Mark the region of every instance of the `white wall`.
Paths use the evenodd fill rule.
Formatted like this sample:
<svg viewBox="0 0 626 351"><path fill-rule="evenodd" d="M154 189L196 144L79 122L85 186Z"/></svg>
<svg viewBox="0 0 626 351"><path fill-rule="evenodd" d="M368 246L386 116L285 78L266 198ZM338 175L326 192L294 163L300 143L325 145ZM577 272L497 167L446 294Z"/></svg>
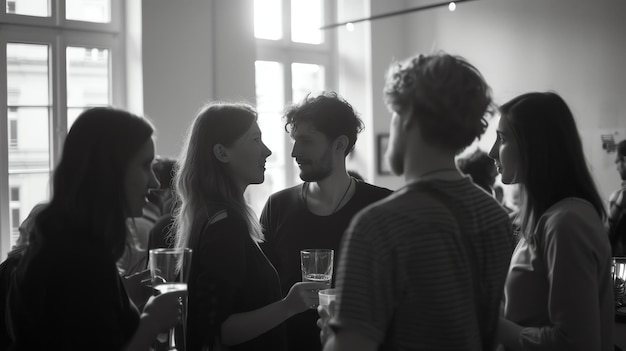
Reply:
<svg viewBox="0 0 626 351"><path fill-rule="evenodd" d="M376 142L378 133L387 133L389 123L387 107L382 104L382 93L384 82L384 74L390 63L406 56L405 31L406 24L402 16L390 19L354 23L354 30L350 32L344 27L333 28L338 38L339 58L337 67L338 75L338 92L348 100L361 115L365 128L359 136L353 157L348 159L348 169L357 169L369 182L394 189L403 183L397 176L377 175L377 151ZM338 2L338 22L346 22L352 20L366 18L372 15L402 10L406 5L404 1L381 1L343 0Z"/></svg>
<svg viewBox="0 0 626 351"><path fill-rule="evenodd" d="M384 20L391 26L399 26L405 37L403 44L394 49L390 43L397 38L381 25L372 24L372 62L385 62L390 56L431 52L433 48L464 56L482 72L493 89L496 102L502 103L519 94L529 91L556 90L569 103L576 117L588 160L603 196L607 197L620 184L613 162L615 154L608 154L601 149L600 134L617 132L616 140L626 139L626 105L622 102L626 94L626 71L622 65L626 56L626 21L621 17L626 11L626 2L619 0L585 1L559 0L482 0L458 4L456 12L449 12L445 7L418 12ZM377 132L386 130L390 115L377 111L384 111L380 91L382 68L373 63L374 86L372 91ZM494 135L488 131L481 146L491 145ZM380 50L375 50L374 41L381 41ZM416 6L414 2L406 1L408 7Z"/></svg>
<svg viewBox="0 0 626 351"><path fill-rule="evenodd" d="M255 49L253 40L253 11L252 0L187 0L183 2L164 0L148 0L142 2L144 113L152 119L157 130L157 154L177 157L186 132L197 111L204 103L213 100L247 101L253 103L255 98L254 81L254 65Z"/></svg>
<svg viewBox="0 0 626 351"><path fill-rule="evenodd" d="M600 134L617 133L616 140L626 139L626 104L619 103L626 95L626 73L621 63L626 55L626 22L619 17L626 11L626 2L619 0L584 1L560 0L483 0L458 4L456 12L450 12L444 7L358 24L352 34L339 27L338 46L342 55L338 60L339 92L349 100L362 115L367 127L360 137L354 162L370 181L394 189L402 184L401 178L375 175L375 135L388 131L389 115L381 97L385 71L393 60L438 49L464 56L481 70L493 89L496 102L502 103L518 94L532 90L556 90L568 101L577 118L587 156L604 197L620 183L613 163L614 155L601 151ZM143 41L144 111L153 119L158 130L157 152L166 155L177 155L185 131L198 107L208 99L246 100L254 103L254 56L252 0L186 0L184 4L165 0L143 1ZM428 0L365 1L340 0L338 13L341 21L432 3ZM494 134L490 129L481 142L483 149L493 142Z"/></svg>

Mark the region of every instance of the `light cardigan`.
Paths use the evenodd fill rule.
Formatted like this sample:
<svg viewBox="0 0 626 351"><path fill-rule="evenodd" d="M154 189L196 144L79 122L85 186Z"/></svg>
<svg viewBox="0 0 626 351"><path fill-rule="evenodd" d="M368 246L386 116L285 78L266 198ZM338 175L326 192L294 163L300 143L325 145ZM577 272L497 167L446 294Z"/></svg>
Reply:
<svg viewBox="0 0 626 351"><path fill-rule="evenodd" d="M606 351L613 350L614 309L613 286L611 275L611 249L603 222L591 204L579 198L567 198L556 203L541 216L531 242L522 238L514 251L505 287L505 318L523 327L519 340L523 350L555 350Z"/></svg>

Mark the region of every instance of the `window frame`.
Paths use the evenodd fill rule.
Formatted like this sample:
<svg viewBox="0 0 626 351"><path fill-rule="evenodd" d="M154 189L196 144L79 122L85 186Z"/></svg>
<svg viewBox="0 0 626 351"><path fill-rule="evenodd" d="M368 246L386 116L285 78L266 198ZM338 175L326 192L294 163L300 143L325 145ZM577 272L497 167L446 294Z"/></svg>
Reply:
<svg viewBox="0 0 626 351"><path fill-rule="evenodd" d="M336 46L336 39L332 31L322 31L323 41L319 44L310 44L291 41L291 0L282 0L282 39L275 40L255 38L256 46L256 61L271 61L280 63L283 68L283 98L286 105L293 103L292 72L292 63L318 64L324 67L325 90L336 90L337 82L335 74L338 60ZM292 141L289 135L285 132L283 140L285 152L282 162L285 168L285 187L290 187L297 184L297 167L291 156ZM324 19L324 23L332 23L336 16L335 1L322 1Z"/></svg>
<svg viewBox="0 0 626 351"><path fill-rule="evenodd" d="M66 47L91 47L109 50L109 105L121 107L126 106L125 65L125 33L123 23L125 19L125 10L121 0L110 0L110 7L111 23L96 23L68 20L58 14L65 14L65 0L50 0L51 17L39 17L6 13L6 0L0 0L0 62L0 83L7 87L7 44L16 43L48 45L49 100L49 174L50 176L60 156L62 147L67 131L67 102ZM11 232L10 223L11 210L9 186L9 167L8 108L7 93L0 94L0 169L0 261L4 259L11 248ZM27 215L31 209L21 209L21 215Z"/></svg>

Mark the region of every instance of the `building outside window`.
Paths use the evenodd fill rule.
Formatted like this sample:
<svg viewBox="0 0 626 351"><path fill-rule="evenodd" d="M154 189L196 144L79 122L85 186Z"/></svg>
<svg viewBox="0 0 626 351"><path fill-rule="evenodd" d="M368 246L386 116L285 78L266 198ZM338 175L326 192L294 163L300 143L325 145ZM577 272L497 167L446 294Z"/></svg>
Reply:
<svg viewBox="0 0 626 351"><path fill-rule="evenodd" d="M10 220L11 236L16 238L19 234L19 229L21 217L20 216L20 187L10 187L10 195L9 204L11 216L10 215Z"/></svg>

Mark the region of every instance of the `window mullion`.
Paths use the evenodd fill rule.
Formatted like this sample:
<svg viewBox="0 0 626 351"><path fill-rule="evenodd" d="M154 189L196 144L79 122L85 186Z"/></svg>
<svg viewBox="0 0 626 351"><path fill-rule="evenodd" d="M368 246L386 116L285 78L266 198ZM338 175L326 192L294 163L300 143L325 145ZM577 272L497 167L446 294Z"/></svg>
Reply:
<svg viewBox="0 0 626 351"><path fill-rule="evenodd" d="M10 197L8 175L8 143L5 138L0 138L0 152L0 260L4 260L10 248L11 235L10 234ZM0 61L3 62L2 67L0 67L0 80L5 87L0 91L6 91L7 85L7 56L6 49L7 41L0 31ZM7 101L7 94L0 94L0 126L0 136L7 136L8 132L7 128L8 124Z"/></svg>
<svg viewBox="0 0 626 351"><path fill-rule="evenodd" d="M51 171L60 159L62 146L66 135L67 127L67 103L66 60L66 45L65 41L61 35L58 35L52 48L52 60L51 95L52 115L50 119L50 146L51 150L50 167Z"/></svg>
<svg viewBox="0 0 626 351"><path fill-rule="evenodd" d="M283 29L282 27L283 36L282 41L284 45L289 45L291 42L291 0L282 0L283 16L282 21Z"/></svg>

